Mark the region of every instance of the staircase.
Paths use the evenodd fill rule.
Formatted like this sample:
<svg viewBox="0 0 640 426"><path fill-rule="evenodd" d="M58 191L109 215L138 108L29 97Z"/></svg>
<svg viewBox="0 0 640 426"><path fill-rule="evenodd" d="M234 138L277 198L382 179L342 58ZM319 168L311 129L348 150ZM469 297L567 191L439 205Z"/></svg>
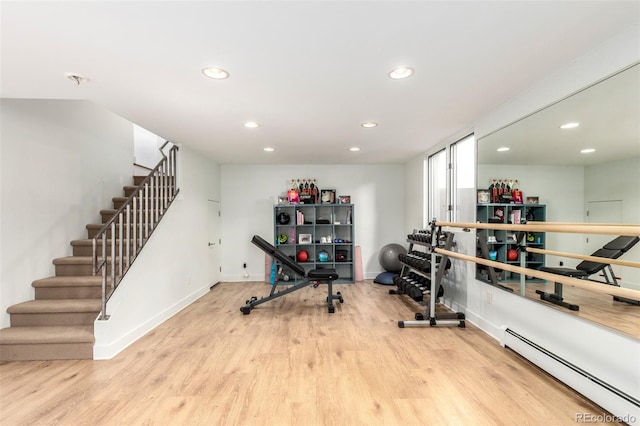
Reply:
<svg viewBox="0 0 640 426"><path fill-rule="evenodd" d="M11 306L6 310L10 315L10 327L0 330L0 362L11 361L69 359L93 359L94 333L94 323L96 319L103 320L108 319L107 302L178 193L176 178L178 146L174 145L168 149L168 156L163 150L170 142L166 141L159 149L163 158L147 176L134 176L134 186L124 186L124 197L113 197L113 208L100 211L102 223L86 225L87 239L71 241L72 256L54 259L55 276L34 281L35 299Z"/></svg>
<svg viewBox="0 0 640 426"><path fill-rule="evenodd" d="M34 281L35 299L11 306L6 310L10 315L11 327L0 330L0 361L71 359L93 359L94 332L93 325L102 308L102 276L93 274L93 238L108 220L112 218L122 204L138 186L124 186L125 197L113 197L113 209L101 210L102 223L86 225L87 239L71 241L72 256L54 259L55 276ZM111 288L110 270L107 270L107 294ZM139 184L147 176L134 176L134 184ZM102 259L101 246L97 245L98 255Z"/></svg>

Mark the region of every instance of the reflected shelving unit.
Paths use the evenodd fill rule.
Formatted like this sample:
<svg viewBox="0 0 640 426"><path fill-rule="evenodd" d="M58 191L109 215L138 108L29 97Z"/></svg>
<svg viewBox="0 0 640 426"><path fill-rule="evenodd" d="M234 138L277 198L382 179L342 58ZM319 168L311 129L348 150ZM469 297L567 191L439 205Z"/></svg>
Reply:
<svg viewBox="0 0 640 426"><path fill-rule="evenodd" d="M488 230L478 234L480 238L485 238L492 260L504 263L520 266L520 256L526 256L525 267L532 269L541 269L545 263L545 256L541 254L523 252L517 249L519 245L544 249L546 244L546 237L545 232L529 232L522 236L522 241L519 241L517 233L506 230ZM522 218L531 221L542 222L546 221L546 204L513 204L491 203L490 204L477 204L477 221L483 223L497 223L502 224L519 223ZM497 280L504 282L520 282L520 274L496 269ZM476 278L486 282L490 282L488 271L485 266L480 265L476 266ZM518 250L518 257L514 261L508 258L509 249ZM541 280L526 276L526 282L541 282Z"/></svg>

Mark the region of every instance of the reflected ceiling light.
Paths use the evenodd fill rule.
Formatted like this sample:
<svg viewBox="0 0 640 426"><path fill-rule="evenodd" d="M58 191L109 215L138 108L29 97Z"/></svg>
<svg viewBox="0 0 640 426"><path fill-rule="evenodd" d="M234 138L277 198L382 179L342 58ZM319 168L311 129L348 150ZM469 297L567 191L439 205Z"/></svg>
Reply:
<svg viewBox="0 0 640 426"><path fill-rule="evenodd" d="M259 127L259 124L256 122L252 121L248 121L244 123L244 127L251 128L255 128Z"/></svg>
<svg viewBox="0 0 640 426"><path fill-rule="evenodd" d="M565 124L564 124L559 127L562 129L569 129L578 127L581 124L577 122L570 122Z"/></svg>
<svg viewBox="0 0 640 426"><path fill-rule="evenodd" d="M360 148L358 147L353 147L349 148L349 151L353 152L357 152L360 151Z"/></svg>
<svg viewBox="0 0 640 426"><path fill-rule="evenodd" d="M593 148L585 148L587 149L582 149L580 152L580 153L585 154L591 153L595 152L595 149Z"/></svg>
<svg viewBox="0 0 640 426"><path fill-rule="evenodd" d="M274 148L270 147L265 147L263 150L266 152L274 152L275 150Z"/></svg>
<svg viewBox="0 0 640 426"><path fill-rule="evenodd" d="M365 122L361 124L362 127L367 128L373 128L378 126L378 123L369 121L371 122Z"/></svg>
<svg viewBox="0 0 640 426"><path fill-rule="evenodd" d="M497 148L497 151L500 152L505 152L510 150L510 147L504 146L502 147Z"/></svg>
<svg viewBox="0 0 640 426"><path fill-rule="evenodd" d="M207 67L202 69L202 73L206 76L210 78L217 79L225 79L229 77L229 73L223 69L216 67Z"/></svg>
<svg viewBox="0 0 640 426"><path fill-rule="evenodd" d="M399 67L394 69L389 73L389 77L393 79L403 79L408 77L412 75L414 71L412 68L408 67Z"/></svg>

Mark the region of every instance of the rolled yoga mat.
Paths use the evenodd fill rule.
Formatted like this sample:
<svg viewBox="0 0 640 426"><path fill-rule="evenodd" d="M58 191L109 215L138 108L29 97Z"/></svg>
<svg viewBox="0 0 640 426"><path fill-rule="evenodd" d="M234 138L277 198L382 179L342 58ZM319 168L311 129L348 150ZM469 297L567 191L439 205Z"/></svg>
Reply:
<svg viewBox="0 0 640 426"><path fill-rule="evenodd" d="M355 280L356 282L363 281L362 259L361 251L361 247L359 246L355 246L355 257L354 261L355 275Z"/></svg>
<svg viewBox="0 0 640 426"><path fill-rule="evenodd" d="M272 267L273 258L265 253L265 283L270 284L271 269Z"/></svg>

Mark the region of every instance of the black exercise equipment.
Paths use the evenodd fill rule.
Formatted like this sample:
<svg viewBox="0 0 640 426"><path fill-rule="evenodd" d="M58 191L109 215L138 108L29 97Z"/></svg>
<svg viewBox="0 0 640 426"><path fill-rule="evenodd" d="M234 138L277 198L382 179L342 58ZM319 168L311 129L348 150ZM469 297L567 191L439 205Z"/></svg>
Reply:
<svg viewBox="0 0 640 426"><path fill-rule="evenodd" d="M578 264L575 269L558 267L542 267L541 271L548 272L568 277L583 279L588 279L592 275L602 271L605 281L591 280L592 281L619 287L620 286L613 272L611 264L589 261L585 260ZM619 236L594 252L591 256L609 259L617 259L627 252L640 241L640 237L635 236ZM535 292L540 295L540 299L566 308L575 311L580 310L578 305L565 302L563 298L563 284L556 282L554 285L554 292L550 293L539 290ZM613 296L614 300L636 305L640 305L640 301L617 296Z"/></svg>
<svg viewBox="0 0 640 426"><path fill-rule="evenodd" d="M254 307L261 304L293 292L310 285L316 287L321 284L327 284L328 288L327 304L329 313L335 313L335 308L332 301L337 300L341 303L345 302L340 292L338 292L334 295L332 289L333 281L337 280L339 276L334 269L313 269L308 272L301 266L258 235L254 235L251 242L274 259L278 261L287 268L294 274L299 276L305 280L284 290L276 292L278 283L273 284L269 296L259 299L253 297L245 302L247 303L239 309L244 315L248 315Z"/></svg>

